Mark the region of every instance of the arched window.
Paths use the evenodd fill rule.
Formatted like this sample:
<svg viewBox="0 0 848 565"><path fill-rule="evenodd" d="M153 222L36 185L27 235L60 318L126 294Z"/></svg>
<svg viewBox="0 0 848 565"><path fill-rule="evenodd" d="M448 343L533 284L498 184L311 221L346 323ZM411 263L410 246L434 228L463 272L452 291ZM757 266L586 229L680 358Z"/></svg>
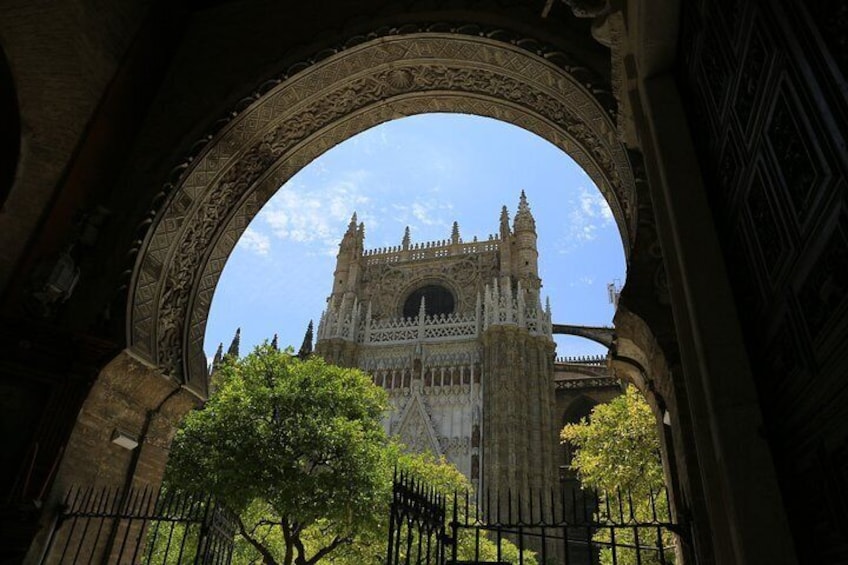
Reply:
<svg viewBox="0 0 848 565"><path fill-rule="evenodd" d="M403 310L403 316L411 318L418 316L422 297L425 301L425 311L428 316L453 313L455 306L455 301L452 293L447 289L438 285L426 285L415 290L409 295L404 303Z"/></svg>

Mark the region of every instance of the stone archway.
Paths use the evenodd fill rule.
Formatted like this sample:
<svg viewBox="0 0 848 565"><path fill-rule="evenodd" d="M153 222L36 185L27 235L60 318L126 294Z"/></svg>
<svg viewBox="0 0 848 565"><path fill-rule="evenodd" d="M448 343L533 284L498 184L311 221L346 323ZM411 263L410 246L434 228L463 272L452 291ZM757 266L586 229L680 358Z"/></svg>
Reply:
<svg viewBox="0 0 848 565"><path fill-rule="evenodd" d="M147 235L134 270L128 309L128 348L135 355L203 396L206 391L206 361L201 344L212 295L226 259L250 220L285 181L311 160L354 134L394 118L428 112L461 112L496 118L530 130L564 150L589 174L610 204L628 255L637 225L636 183L628 152L616 134L614 99L587 69L563 53L550 50L535 42L477 30L410 31L406 28L351 41L319 61L296 66L290 76L263 85L265 91L215 135L207 138L203 152L189 161L175 186L169 186L167 200Z"/></svg>

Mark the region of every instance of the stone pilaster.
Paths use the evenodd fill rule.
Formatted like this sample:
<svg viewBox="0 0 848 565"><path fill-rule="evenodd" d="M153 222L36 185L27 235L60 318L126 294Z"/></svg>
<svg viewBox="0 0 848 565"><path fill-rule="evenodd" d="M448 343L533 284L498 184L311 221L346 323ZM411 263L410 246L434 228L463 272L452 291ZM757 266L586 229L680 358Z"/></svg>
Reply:
<svg viewBox="0 0 848 565"><path fill-rule="evenodd" d="M513 518L518 511L517 500L520 494L522 518L529 519L529 495L534 492L534 516L539 516L538 491L542 489L547 492L556 485L554 450L555 442L553 412L554 387L553 382L553 343L547 336L532 336L525 330L512 325L494 325L483 334L483 488L491 493L501 493L501 517L505 517L508 506L505 496L511 492L513 499Z"/></svg>

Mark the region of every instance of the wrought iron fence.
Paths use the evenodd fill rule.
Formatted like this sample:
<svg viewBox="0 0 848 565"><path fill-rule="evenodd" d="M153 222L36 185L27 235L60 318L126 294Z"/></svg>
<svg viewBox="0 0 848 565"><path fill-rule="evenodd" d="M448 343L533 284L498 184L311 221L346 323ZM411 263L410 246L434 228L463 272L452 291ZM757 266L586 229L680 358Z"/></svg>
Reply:
<svg viewBox="0 0 848 565"><path fill-rule="evenodd" d="M546 491L525 489L520 492L486 493L476 497L470 491L445 496L406 475L395 479L389 537L387 565L459 565L476 563L526 565L673 565L676 561L676 547L681 531L672 520L667 494L664 489L639 493L621 492L598 493L581 489L578 485Z"/></svg>
<svg viewBox="0 0 848 565"><path fill-rule="evenodd" d="M393 496L391 505L387 557L387 565L414 564L442 565L445 561L445 542L451 542L445 537L446 515L446 496L410 476L396 473L393 485Z"/></svg>
<svg viewBox="0 0 848 565"><path fill-rule="evenodd" d="M236 517L210 497L147 488L124 491L117 488L86 488L76 487L69 490L41 562L53 564L96 563L229 564L231 560L236 529Z"/></svg>

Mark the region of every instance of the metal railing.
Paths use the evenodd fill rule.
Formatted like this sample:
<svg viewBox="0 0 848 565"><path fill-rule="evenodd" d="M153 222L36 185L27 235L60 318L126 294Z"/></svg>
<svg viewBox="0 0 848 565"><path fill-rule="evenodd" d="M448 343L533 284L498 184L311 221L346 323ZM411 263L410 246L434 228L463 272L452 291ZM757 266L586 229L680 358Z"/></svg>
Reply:
<svg viewBox="0 0 848 565"><path fill-rule="evenodd" d="M449 541L445 536L446 514L446 497L433 489L407 475L395 473L392 503L390 509L389 533L386 564L391 565L429 564L440 565L445 562L445 543Z"/></svg>
<svg viewBox="0 0 848 565"><path fill-rule="evenodd" d="M109 563L157 563L230 564L236 528L236 517L210 497L146 488L123 491L118 488L86 488L76 487L69 490L42 558L42 563Z"/></svg>
<svg viewBox="0 0 848 565"><path fill-rule="evenodd" d="M666 489L649 490L640 494L619 491L603 493L581 489L577 483L546 491L528 489L500 494L486 492L479 496L467 491L446 496L407 476L396 477L391 515L387 565L454 565L480 563L527 565L602 565L671 565L676 563L676 548L681 531L672 519Z"/></svg>

